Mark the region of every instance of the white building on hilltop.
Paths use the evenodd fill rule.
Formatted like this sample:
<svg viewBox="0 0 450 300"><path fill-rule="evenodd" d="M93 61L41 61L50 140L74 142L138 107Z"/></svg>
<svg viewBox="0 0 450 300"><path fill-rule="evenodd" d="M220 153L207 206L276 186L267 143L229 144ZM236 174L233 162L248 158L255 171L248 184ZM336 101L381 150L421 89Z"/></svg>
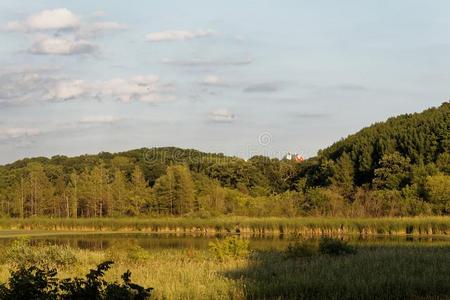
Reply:
<svg viewBox="0 0 450 300"><path fill-rule="evenodd" d="M301 155L297 153L292 153L292 154L288 152L283 158L284 159L294 161L300 163L304 161L304 157Z"/></svg>

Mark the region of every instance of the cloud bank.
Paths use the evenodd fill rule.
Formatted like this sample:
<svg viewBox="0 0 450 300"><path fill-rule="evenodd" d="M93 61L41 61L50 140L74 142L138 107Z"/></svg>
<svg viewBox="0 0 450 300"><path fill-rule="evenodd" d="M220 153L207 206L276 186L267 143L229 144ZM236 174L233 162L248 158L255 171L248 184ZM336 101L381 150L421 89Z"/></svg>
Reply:
<svg viewBox="0 0 450 300"><path fill-rule="evenodd" d="M63 80L59 82L48 91L46 99L53 101L62 101L87 98L102 100L112 99L124 103L129 103L135 101L150 103L156 103L168 100L167 92L161 83L159 77L152 75L141 75L128 78L114 78L109 80L90 82L82 80Z"/></svg>
<svg viewBox="0 0 450 300"><path fill-rule="evenodd" d="M172 95L171 86L163 83L159 77L154 75L138 75L125 78L114 78L106 80L91 81L79 79L71 79L65 78L59 73L55 71L51 71L35 69L35 70L10 71L0 74L0 104L12 105L43 101L59 102L80 99L115 100L123 103L127 103L135 101L147 103L157 103L172 100Z"/></svg>
<svg viewBox="0 0 450 300"><path fill-rule="evenodd" d="M193 31L185 30L167 30L169 31L154 32L147 34L145 40L148 42L156 42L177 41L181 41L207 37L212 36L215 32L211 30L197 30Z"/></svg>
<svg viewBox="0 0 450 300"><path fill-rule="evenodd" d="M17 127L13 128L0 128L0 139L20 138L23 137L35 136L41 133L40 129L34 128L26 128Z"/></svg>
<svg viewBox="0 0 450 300"><path fill-rule="evenodd" d="M46 37L34 43L28 51L33 54L48 55L64 55L85 54L92 53L96 51L97 47L91 43L87 41L83 40L77 40L65 38L55 37Z"/></svg>
<svg viewBox="0 0 450 300"><path fill-rule="evenodd" d="M126 25L111 21L97 22L82 22L80 17L66 8L57 8L59 9L46 10L36 13L21 21L17 20L9 22L4 28L6 31L27 33L25 36L30 39L30 32L33 43L27 52L38 55L61 55L65 56L70 55L91 54L97 51L98 47L89 39L105 32L123 30L128 28Z"/></svg>
<svg viewBox="0 0 450 300"><path fill-rule="evenodd" d="M252 63L251 59L223 59L183 59L185 60L176 59L164 58L162 61L163 64L183 66L234 66L247 65Z"/></svg>
<svg viewBox="0 0 450 300"><path fill-rule="evenodd" d="M218 109L213 111L209 113L209 119L211 122L220 123L229 123L233 122L236 118L235 114L227 109L225 109L221 108L223 109Z"/></svg>
<svg viewBox="0 0 450 300"><path fill-rule="evenodd" d="M115 123L121 120L120 118L112 115L95 115L93 116L86 116L82 118L81 119L79 123L84 124L110 124Z"/></svg>
<svg viewBox="0 0 450 300"><path fill-rule="evenodd" d="M206 75L200 83L203 85L207 86L216 87L228 87L231 85L222 78L215 75Z"/></svg>
<svg viewBox="0 0 450 300"><path fill-rule="evenodd" d="M22 21L12 21L7 24L6 29L10 31L26 31L49 30L74 29L80 27L80 19L72 12L65 8L57 8L59 9L45 10L40 12L36 14L29 16L26 20Z"/></svg>
<svg viewBox="0 0 450 300"><path fill-rule="evenodd" d="M276 82L263 82L265 83L260 83L251 85L247 87L242 91L245 93L271 93L279 91L281 88L280 83Z"/></svg>

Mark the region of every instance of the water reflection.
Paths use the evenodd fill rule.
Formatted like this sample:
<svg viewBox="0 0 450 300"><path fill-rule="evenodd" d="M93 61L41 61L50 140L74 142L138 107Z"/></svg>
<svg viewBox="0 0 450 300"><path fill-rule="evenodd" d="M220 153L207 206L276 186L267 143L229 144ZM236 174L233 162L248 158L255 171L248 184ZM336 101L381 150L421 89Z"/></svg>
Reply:
<svg viewBox="0 0 450 300"><path fill-rule="evenodd" d="M175 249L185 248L202 249L207 248L209 242L217 238L223 238L223 235L208 236L200 235L178 234L161 234L139 233L108 233L96 234L69 234L31 235L29 239L32 245L52 244L61 245L67 245L74 248L96 250L105 250L113 246L121 246L138 245L145 249L166 249L170 248ZM436 244L441 243L446 245L450 245L449 237L439 236L356 236L341 236L340 238L356 244L365 245L389 244L396 245L427 244L431 243ZM315 236L309 237L276 235L270 236L254 235L252 236L241 236L250 240L250 245L251 249L259 250L274 249L282 249L286 248L288 244L296 240L300 239L311 242L315 242L321 237ZM9 246L18 236L5 236L0 238L0 246Z"/></svg>

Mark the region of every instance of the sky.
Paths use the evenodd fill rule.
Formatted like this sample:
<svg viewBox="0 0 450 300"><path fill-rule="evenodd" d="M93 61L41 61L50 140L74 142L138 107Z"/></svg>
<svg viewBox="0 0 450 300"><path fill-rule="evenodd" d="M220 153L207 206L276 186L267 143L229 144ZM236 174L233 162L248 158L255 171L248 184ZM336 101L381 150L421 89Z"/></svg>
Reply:
<svg viewBox="0 0 450 300"><path fill-rule="evenodd" d="M450 2L445 0L375 0L371 1L351 0L338 1L266 0L157 0L149 1L97 0L57 1L39 0L1 0L0 5L0 163L8 163L24 157L91 154L102 151L115 152L144 147L175 146L248 158L254 155L280 157L289 152L311 157L319 150L371 124L402 113L418 112L449 100L450 64Z"/></svg>

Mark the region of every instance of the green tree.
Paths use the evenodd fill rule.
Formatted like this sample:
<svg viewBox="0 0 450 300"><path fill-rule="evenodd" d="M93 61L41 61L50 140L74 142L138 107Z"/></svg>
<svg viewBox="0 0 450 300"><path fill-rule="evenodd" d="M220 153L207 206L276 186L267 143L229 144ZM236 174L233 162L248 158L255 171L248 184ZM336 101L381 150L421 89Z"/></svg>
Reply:
<svg viewBox="0 0 450 300"><path fill-rule="evenodd" d="M64 173L60 172L57 176L56 180L54 184L55 188L55 194L53 204L53 215L55 216L62 217L60 216L70 217L70 190L66 183L66 177Z"/></svg>
<svg viewBox="0 0 450 300"><path fill-rule="evenodd" d="M450 213L450 176L442 174L438 174L436 175L427 177L426 188L426 194L427 200L435 206L438 213L442 213L446 214Z"/></svg>
<svg viewBox="0 0 450 300"><path fill-rule="evenodd" d="M52 203L54 195L54 189L47 177L45 173L44 168L41 163L28 163L27 167L28 175L26 187L27 193L27 197L28 215L33 215L37 216L47 214L47 215L51 214L52 208Z"/></svg>
<svg viewBox="0 0 450 300"><path fill-rule="evenodd" d="M442 172L449 175L450 173L450 153L448 152L444 152L438 156L436 163L436 165L440 170ZM450 131L450 128L449 129Z"/></svg>
<svg viewBox="0 0 450 300"><path fill-rule="evenodd" d="M333 186L337 187L339 191L346 199L350 199L353 195L354 183L354 168L353 163L349 155L344 152L338 160L334 166L333 172L333 176L331 178L331 182Z"/></svg>
<svg viewBox="0 0 450 300"><path fill-rule="evenodd" d="M387 189L398 190L405 186L408 182L410 175L411 166L409 158L405 158L398 151L393 153L384 155L380 161L380 167L374 170L375 177L373 181L374 188L382 189Z"/></svg>
<svg viewBox="0 0 450 300"><path fill-rule="evenodd" d="M192 211L194 199L194 184L189 169L185 166L178 165L168 167L166 174L159 178L156 182L154 188L154 194L156 199L158 210L163 213L168 213L174 215L181 215L186 214Z"/></svg>
<svg viewBox="0 0 450 300"><path fill-rule="evenodd" d="M174 214L174 210L175 196L174 190L175 180L173 177L173 172L169 173L169 171L167 174L162 176L157 179L153 188L156 206L155 208L158 214Z"/></svg>
<svg viewBox="0 0 450 300"><path fill-rule="evenodd" d="M136 166L133 171L131 180L130 203L130 207L129 212L133 215L138 215L142 212L150 212L152 208L153 202L153 195L152 191L144 177L144 175L140 168L141 167Z"/></svg>
<svg viewBox="0 0 450 300"><path fill-rule="evenodd" d="M114 179L111 184L112 198L111 212L116 215L126 214L127 212L130 194L130 192L128 188L126 179L124 174L122 170L117 169L114 174Z"/></svg>
<svg viewBox="0 0 450 300"><path fill-rule="evenodd" d="M91 170L86 168L80 175L78 183L79 199L79 205L82 215L89 217L102 217L109 211L110 199L107 173L104 167L101 164L100 166L96 166Z"/></svg>
<svg viewBox="0 0 450 300"><path fill-rule="evenodd" d="M80 178L81 177L74 172L70 174L68 185L69 201L70 216L73 218L77 218L78 217L79 195L79 185L78 185Z"/></svg>

